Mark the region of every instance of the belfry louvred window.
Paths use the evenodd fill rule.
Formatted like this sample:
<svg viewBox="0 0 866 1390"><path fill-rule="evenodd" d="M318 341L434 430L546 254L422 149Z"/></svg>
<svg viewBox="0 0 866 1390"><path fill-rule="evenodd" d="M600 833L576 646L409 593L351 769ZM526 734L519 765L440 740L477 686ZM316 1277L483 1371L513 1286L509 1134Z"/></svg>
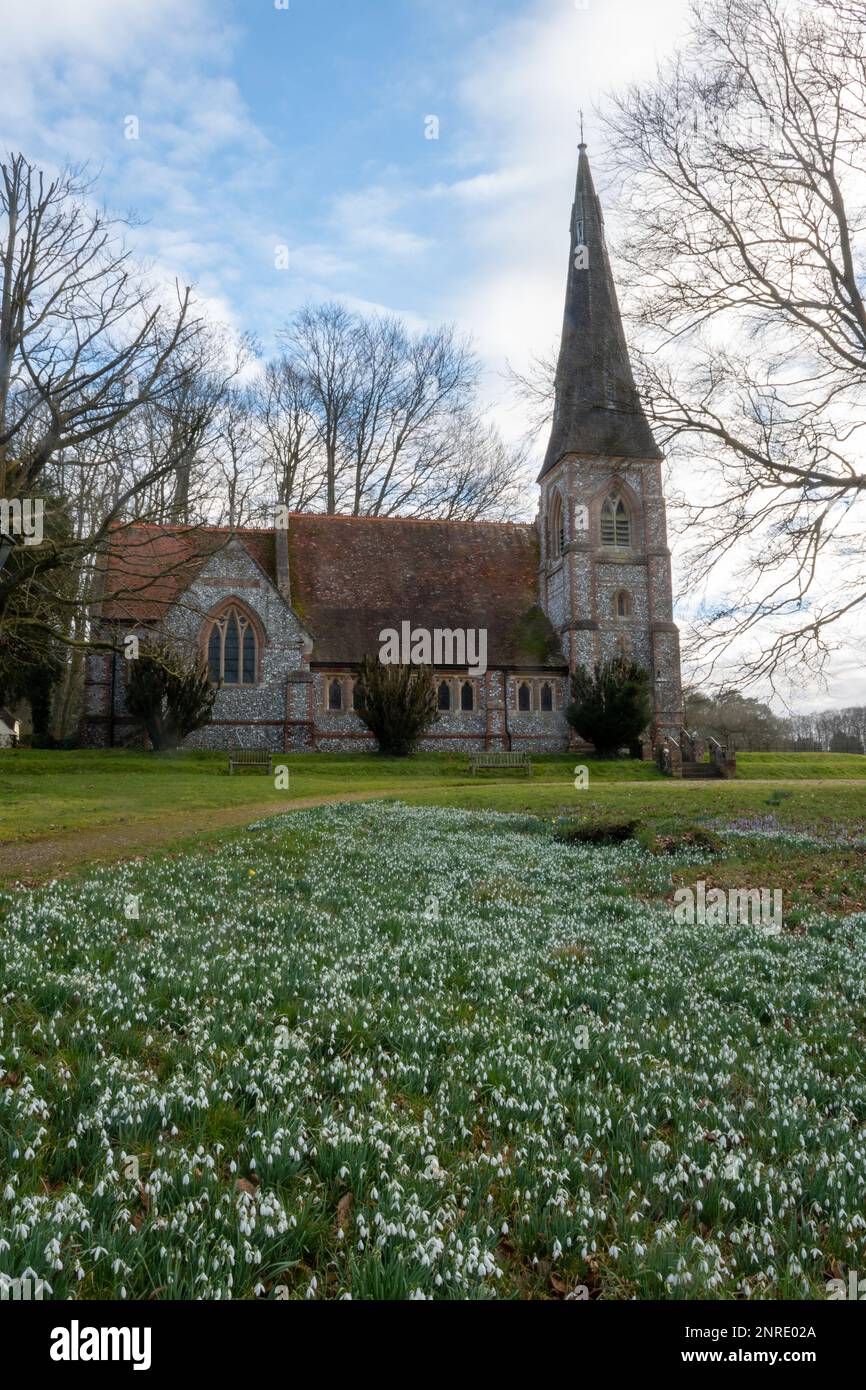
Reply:
<svg viewBox="0 0 866 1390"><path fill-rule="evenodd" d="M207 641L207 656L210 679L215 684L248 686L258 684L259 644L255 626L241 608L232 605L212 622Z"/></svg>
<svg viewBox="0 0 866 1390"><path fill-rule="evenodd" d="M631 548L631 523L628 511L622 499L617 497L610 497L604 503L601 513L601 543L606 546L614 546L620 548Z"/></svg>

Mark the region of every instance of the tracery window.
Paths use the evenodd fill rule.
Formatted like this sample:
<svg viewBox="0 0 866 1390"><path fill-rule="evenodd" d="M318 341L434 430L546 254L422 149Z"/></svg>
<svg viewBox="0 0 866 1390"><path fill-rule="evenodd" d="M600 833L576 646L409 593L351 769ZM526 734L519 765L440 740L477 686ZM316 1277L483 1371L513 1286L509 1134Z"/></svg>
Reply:
<svg viewBox="0 0 866 1390"><path fill-rule="evenodd" d="M207 639L207 656L210 679L215 684L248 686L258 684L259 650L259 641L256 629L248 614L239 606L232 604L213 620Z"/></svg>

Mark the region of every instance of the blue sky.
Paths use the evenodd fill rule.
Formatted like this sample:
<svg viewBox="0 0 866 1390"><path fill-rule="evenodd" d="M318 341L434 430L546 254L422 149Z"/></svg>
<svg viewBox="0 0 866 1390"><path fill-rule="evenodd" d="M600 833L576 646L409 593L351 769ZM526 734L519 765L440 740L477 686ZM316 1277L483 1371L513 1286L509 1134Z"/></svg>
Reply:
<svg viewBox="0 0 866 1390"><path fill-rule="evenodd" d="M101 170L100 189L109 206L141 215L134 242L163 275L194 283L216 317L257 334L266 348L297 304L326 297L397 311L412 324L455 322L474 336L487 368L485 390L495 408L506 358L519 365L550 346L559 329L580 106L592 139L591 107L607 87L646 71L670 43L686 1L560 0L290 0L287 10L268 0L79 0L0 0L4 44L0 60L0 127L4 142L47 164L86 159ZM288 270L275 269L276 247L288 247ZM430 115L439 119L439 139L424 138Z"/></svg>

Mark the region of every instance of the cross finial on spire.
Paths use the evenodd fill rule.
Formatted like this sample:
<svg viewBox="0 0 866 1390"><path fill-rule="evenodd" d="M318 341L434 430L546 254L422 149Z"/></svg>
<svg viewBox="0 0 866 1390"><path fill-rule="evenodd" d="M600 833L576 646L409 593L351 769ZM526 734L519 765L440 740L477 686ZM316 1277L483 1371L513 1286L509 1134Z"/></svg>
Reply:
<svg viewBox="0 0 866 1390"><path fill-rule="evenodd" d="M581 147L585 145L584 135L583 113L582 108L579 111L580 142Z"/></svg>

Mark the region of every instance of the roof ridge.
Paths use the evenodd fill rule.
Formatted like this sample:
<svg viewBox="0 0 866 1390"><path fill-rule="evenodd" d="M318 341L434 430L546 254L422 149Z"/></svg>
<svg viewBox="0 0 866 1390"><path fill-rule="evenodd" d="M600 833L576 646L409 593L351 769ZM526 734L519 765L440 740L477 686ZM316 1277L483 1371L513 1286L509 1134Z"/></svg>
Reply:
<svg viewBox="0 0 866 1390"><path fill-rule="evenodd" d="M528 529L535 528L535 521L516 521L481 518L476 519L456 518L426 518L406 516L382 516L319 512L288 512L289 519L310 518L332 521L373 522L402 522L420 525L443 526L491 526ZM146 530L177 534L193 532L205 532L209 533L267 535L274 531L275 526L245 527L229 527L225 526L132 521L118 523L111 529Z"/></svg>
<svg viewBox="0 0 866 1390"><path fill-rule="evenodd" d="M288 514L290 518L312 517L333 520L342 520L362 522L406 522L418 525L502 526L515 527L533 527L535 522L518 522L485 518L470 519L464 518L430 518L396 515L383 516L364 514L301 512L292 512Z"/></svg>

